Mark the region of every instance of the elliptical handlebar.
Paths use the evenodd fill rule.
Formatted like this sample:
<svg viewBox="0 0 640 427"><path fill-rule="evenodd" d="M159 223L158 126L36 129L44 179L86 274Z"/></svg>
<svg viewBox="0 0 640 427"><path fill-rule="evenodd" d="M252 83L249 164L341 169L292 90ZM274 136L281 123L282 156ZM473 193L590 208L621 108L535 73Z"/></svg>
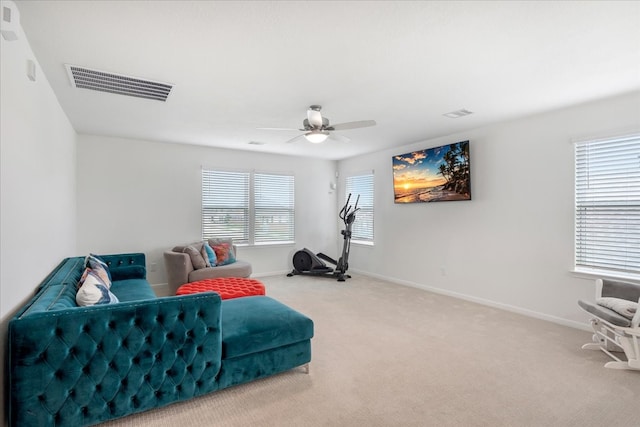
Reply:
<svg viewBox="0 0 640 427"><path fill-rule="evenodd" d="M353 194L349 193L347 200L345 204L339 213L339 218L346 224L352 223L355 219L355 213L361 208L357 208L360 196L359 193L356 200L355 206L349 205L350 200L352 195Z"/></svg>

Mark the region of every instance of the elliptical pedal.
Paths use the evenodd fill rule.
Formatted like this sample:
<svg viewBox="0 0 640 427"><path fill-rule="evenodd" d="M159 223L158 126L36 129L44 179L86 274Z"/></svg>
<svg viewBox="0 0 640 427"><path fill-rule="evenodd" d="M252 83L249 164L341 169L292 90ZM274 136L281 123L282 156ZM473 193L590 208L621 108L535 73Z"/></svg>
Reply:
<svg viewBox="0 0 640 427"><path fill-rule="evenodd" d="M337 261L327 255L323 253L318 253L317 256L318 257L332 264L337 265L338 263Z"/></svg>

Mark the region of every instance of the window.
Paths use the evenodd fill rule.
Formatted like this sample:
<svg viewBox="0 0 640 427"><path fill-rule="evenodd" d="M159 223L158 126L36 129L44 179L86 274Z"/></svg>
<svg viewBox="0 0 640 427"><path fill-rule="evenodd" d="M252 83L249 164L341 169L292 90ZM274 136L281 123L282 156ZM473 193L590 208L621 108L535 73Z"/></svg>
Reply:
<svg viewBox="0 0 640 427"><path fill-rule="evenodd" d="M294 194L294 179L293 175L244 172L236 172L208 170L202 169L202 235L204 239L211 237L232 237L235 243L253 245L283 243L293 243L295 227Z"/></svg>
<svg viewBox="0 0 640 427"><path fill-rule="evenodd" d="M575 148L575 266L576 271L619 276L640 277L640 134L630 137L578 143Z"/></svg>
<svg viewBox="0 0 640 427"><path fill-rule="evenodd" d="M372 172L368 174L350 176L346 178L346 182L345 203L347 197L351 194L350 204L355 205L357 199L359 210L356 214L356 219L352 227L352 241L369 244L373 244L374 240L374 176Z"/></svg>
<svg viewBox="0 0 640 427"><path fill-rule="evenodd" d="M202 170L202 235L204 239L211 237L231 237L236 243L249 243L249 208L250 204L249 195L249 184L250 174L245 172L231 172Z"/></svg>
<svg viewBox="0 0 640 427"><path fill-rule="evenodd" d="M292 243L294 239L294 177L289 175L255 174L254 179L255 210L254 217L254 243Z"/></svg>

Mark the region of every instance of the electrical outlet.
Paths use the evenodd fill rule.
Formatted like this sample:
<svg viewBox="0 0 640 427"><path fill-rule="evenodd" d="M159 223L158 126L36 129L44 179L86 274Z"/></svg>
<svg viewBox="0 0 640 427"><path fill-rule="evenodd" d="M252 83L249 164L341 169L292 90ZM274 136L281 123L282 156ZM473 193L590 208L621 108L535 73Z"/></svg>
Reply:
<svg viewBox="0 0 640 427"><path fill-rule="evenodd" d="M157 268L157 262L153 261L152 262L151 261L149 265L150 269L150 272L155 272Z"/></svg>

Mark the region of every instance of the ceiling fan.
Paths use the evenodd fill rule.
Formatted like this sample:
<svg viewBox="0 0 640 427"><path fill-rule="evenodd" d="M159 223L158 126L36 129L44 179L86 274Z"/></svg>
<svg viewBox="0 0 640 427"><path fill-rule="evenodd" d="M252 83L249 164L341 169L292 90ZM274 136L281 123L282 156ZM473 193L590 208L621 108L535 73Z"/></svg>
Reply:
<svg viewBox="0 0 640 427"><path fill-rule="evenodd" d="M307 118L303 120L303 128L299 129L287 128L257 128L263 130L284 130L291 131L293 130L306 132L287 141L287 143L294 142L300 139L304 138L310 142L315 143L321 143L330 137L339 141L348 142L349 138L331 133L331 131L337 131L368 127L376 125L375 120L368 120L348 122L332 125L330 125L328 118L322 116L320 111L322 107L319 105L311 105L307 111Z"/></svg>

